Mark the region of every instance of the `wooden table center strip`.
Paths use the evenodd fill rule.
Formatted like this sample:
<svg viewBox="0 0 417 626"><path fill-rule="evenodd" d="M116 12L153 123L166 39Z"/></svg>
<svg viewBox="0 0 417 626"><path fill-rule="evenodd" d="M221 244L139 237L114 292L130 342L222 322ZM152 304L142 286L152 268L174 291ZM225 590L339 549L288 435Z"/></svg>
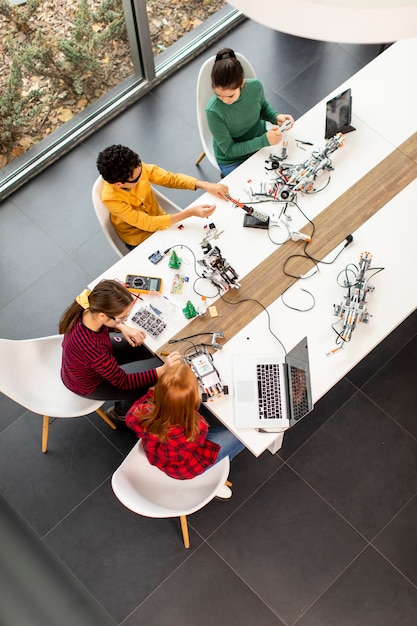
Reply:
<svg viewBox="0 0 417 626"><path fill-rule="evenodd" d="M347 236L355 231L417 177L417 132L401 145L325 209L313 220L315 227L314 238L308 246L308 253L316 259L321 260L344 241ZM223 297L214 302L219 316L211 319L207 314L204 318L195 318L181 331L171 339L179 339L193 334L220 331L225 332L224 344L264 310L256 301L267 307L298 279L283 274L284 264L291 255L302 255L304 247L302 243L290 240L278 248L252 271L240 281L241 289L227 291ZM286 271L296 277L306 274L313 265L312 261L302 256L296 256L286 263ZM166 344L158 352L169 352L177 348L178 344ZM303 232L311 233L311 224L303 227ZM229 304L225 301L239 303L237 307Z"/></svg>

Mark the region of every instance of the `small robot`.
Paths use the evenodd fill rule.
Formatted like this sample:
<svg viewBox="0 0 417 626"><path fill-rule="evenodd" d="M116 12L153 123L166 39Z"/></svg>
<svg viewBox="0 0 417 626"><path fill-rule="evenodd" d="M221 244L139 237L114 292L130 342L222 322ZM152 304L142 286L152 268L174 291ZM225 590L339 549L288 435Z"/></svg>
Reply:
<svg viewBox="0 0 417 626"><path fill-rule="evenodd" d="M185 362L189 365L196 376L199 385L202 391L202 401L207 402L208 398L219 396L222 394L228 395L228 387L222 385L219 374L215 366L211 355L204 345L195 347L184 356Z"/></svg>
<svg viewBox="0 0 417 626"><path fill-rule="evenodd" d="M232 288L240 289L240 284L237 282L238 274L222 255L220 249L216 246L212 247L207 241L206 244L203 248L204 254L205 252L203 260L198 260L198 263L203 266L202 276L210 280L216 286L225 292Z"/></svg>
<svg viewBox="0 0 417 626"><path fill-rule="evenodd" d="M311 157L301 164L293 165L286 165L282 164L281 166L272 160L270 169L276 170L277 178L270 194L275 200L292 202L298 192L308 193L312 191L315 180L326 170L333 170L332 163L329 155L339 148L343 146L344 137L341 133L337 133L328 141L322 151L312 153Z"/></svg>
<svg viewBox="0 0 417 626"><path fill-rule="evenodd" d="M331 355L342 349L346 343L351 340L352 334L359 322L368 323L371 316L367 310L367 295L375 289L369 284L366 278L366 274L370 267L372 256L369 252L363 252L360 256L359 264L353 281L344 280L344 285L347 290L345 297L345 301L340 304L334 306L334 315L340 317L343 322L342 330L338 334L337 342L340 342L338 346L327 354Z"/></svg>

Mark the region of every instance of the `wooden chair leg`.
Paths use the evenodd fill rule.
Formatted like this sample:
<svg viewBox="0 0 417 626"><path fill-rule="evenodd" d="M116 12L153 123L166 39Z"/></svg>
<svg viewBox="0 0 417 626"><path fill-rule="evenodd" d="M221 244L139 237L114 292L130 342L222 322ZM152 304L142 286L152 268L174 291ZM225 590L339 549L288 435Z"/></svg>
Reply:
<svg viewBox="0 0 417 626"><path fill-rule="evenodd" d="M183 538L185 548L189 548L190 547L189 536L188 528L187 519L185 515L181 516L180 517L181 527Z"/></svg>
<svg viewBox="0 0 417 626"><path fill-rule="evenodd" d="M203 159L206 155L205 156L205 151L203 151L199 156L196 161L195 164L195 165L199 165L199 164Z"/></svg>
<svg viewBox="0 0 417 626"><path fill-rule="evenodd" d="M97 409L96 412L112 429L116 429L117 428L115 424L113 422L102 409Z"/></svg>
<svg viewBox="0 0 417 626"><path fill-rule="evenodd" d="M42 452L45 453L47 452L47 448L49 429L49 417L45 415L43 417L42 438Z"/></svg>

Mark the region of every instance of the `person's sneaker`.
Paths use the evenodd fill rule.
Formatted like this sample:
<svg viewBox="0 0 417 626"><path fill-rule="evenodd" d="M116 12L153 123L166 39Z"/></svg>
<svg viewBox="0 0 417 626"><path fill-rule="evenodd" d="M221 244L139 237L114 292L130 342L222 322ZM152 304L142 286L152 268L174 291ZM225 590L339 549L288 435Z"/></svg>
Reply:
<svg viewBox="0 0 417 626"><path fill-rule="evenodd" d="M121 426L125 426L125 415L121 415L117 410L115 406L113 406L106 410L106 412L107 416L113 421L115 425L119 427Z"/></svg>
<svg viewBox="0 0 417 626"><path fill-rule="evenodd" d="M231 498L232 496L232 491L228 486L224 485L222 485L215 495L216 498L222 500L227 500Z"/></svg>

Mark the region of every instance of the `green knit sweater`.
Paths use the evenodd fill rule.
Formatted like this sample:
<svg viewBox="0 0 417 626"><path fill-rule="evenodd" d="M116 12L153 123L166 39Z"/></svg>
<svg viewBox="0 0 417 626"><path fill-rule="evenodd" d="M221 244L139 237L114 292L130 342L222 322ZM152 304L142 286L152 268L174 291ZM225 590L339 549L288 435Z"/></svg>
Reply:
<svg viewBox="0 0 417 626"><path fill-rule="evenodd" d="M266 121L276 124L277 111L266 102L262 83L256 79L246 79L240 95L237 101L230 105L223 103L216 95L211 98L206 108L207 121L213 137L214 152L217 162L224 165L228 165L242 162L261 148L269 145L266 135Z"/></svg>

